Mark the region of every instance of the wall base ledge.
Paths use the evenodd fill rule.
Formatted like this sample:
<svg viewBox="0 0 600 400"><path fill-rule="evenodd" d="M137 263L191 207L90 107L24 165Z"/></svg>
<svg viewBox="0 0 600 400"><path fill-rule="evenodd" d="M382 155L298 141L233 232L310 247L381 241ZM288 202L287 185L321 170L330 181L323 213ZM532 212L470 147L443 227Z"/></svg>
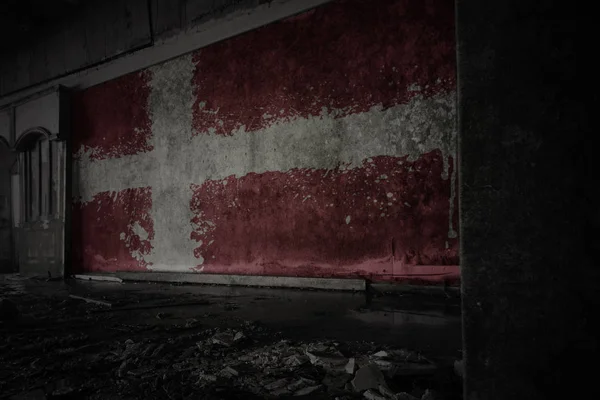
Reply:
<svg viewBox="0 0 600 400"><path fill-rule="evenodd" d="M236 275L214 274L184 273L152 272L118 272L113 275L125 281L141 281L175 283L183 283L213 285L246 286L261 287L312 289L342 291L366 291L366 280L358 279L322 278L300 277L269 276Z"/></svg>

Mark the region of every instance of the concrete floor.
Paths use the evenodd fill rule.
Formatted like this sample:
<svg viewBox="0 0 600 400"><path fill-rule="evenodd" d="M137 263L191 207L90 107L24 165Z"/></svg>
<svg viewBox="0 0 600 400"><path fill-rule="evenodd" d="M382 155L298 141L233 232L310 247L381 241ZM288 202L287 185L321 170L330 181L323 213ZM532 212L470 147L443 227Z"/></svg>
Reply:
<svg viewBox="0 0 600 400"><path fill-rule="evenodd" d="M165 328L158 334L169 336L169 327L180 326L193 319L206 328L217 327L221 329L234 328L242 323L257 322L286 339L300 341L322 340L327 339L342 342L372 342L374 346L393 346L417 351L441 364L451 365L454 360L461 358L461 328L459 299L445 296L409 293L381 296L353 293L214 286L188 286L161 284L70 281L47 282L21 278L15 275L3 275L0 281L1 297L8 298L18 305L23 315L21 320L11 325L5 321L4 335L34 329L47 329L50 336L52 331L69 332L80 326L93 340L103 340L119 331L133 339L137 333L125 332L131 327ZM76 308L64 308L70 294L112 303L111 308L78 302Z"/></svg>
<svg viewBox="0 0 600 400"><path fill-rule="evenodd" d="M115 308L124 308L121 312L140 323L149 318L154 321L156 313L162 310L168 317L169 323L209 315L203 322L212 325L226 324L230 321L243 320L260 322L274 329L285 331L296 339L309 339L362 340L417 349L435 357L460 358L461 338L460 306L458 298L407 292L399 294L374 296L360 293L334 292L216 286L200 286L141 283L117 283L73 281L64 285L56 285L57 294L63 291L82 296L104 299L115 304ZM129 307L148 307L147 310L128 312ZM154 305L163 307L170 304L177 306L154 309Z"/></svg>

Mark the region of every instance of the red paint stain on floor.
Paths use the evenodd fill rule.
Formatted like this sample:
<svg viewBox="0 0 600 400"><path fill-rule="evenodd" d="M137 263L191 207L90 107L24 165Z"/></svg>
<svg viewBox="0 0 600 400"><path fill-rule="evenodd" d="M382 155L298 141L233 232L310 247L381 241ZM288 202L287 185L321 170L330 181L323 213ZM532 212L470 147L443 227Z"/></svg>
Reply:
<svg viewBox="0 0 600 400"><path fill-rule="evenodd" d="M254 131L265 127L279 120L320 114L324 108L339 111L339 116L365 111L380 103L384 108L406 102L418 93L426 96L455 89L455 61L454 0L419 1L405 0L381 0L374 3L370 0L346 0L333 2L308 12L255 30L207 47L195 53L196 72L193 81L196 99L193 110L195 135L209 132L228 135L245 125L246 131Z"/></svg>
<svg viewBox="0 0 600 400"><path fill-rule="evenodd" d="M94 160L116 158L151 151L152 147L149 141L151 134L151 125L147 107L150 90L149 84L150 78L150 72L139 72L129 74L73 94L73 133L74 153L84 150L90 151L90 158Z"/></svg>
<svg viewBox="0 0 600 400"><path fill-rule="evenodd" d="M145 271L147 264L137 259L132 255L137 253L144 255L151 251L151 241L154 237L154 230L150 212L152 207L151 188L125 189L117 193L113 192L105 192L97 194L93 200L84 204L78 203L74 204L73 213L73 268L75 272L86 272ZM146 231L147 238L136 235L133 228L136 224Z"/></svg>
<svg viewBox="0 0 600 400"><path fill-rule="evenodd" d="M198 267L206 272L312 276L399 276L406 272L406 266L456 266L458 262L458 238L448 239L450 179L442 179L444 160L439 150L422 156L414 162L404 158L381 156L365 161L361 167L349 170L323 170L297 169L287 172L252 173L240 178L231 177L218 181L208 181L201 185L192 185L193 196L190 205L194 214L192 239L199 242L194 254L205 261Z"/></svg>

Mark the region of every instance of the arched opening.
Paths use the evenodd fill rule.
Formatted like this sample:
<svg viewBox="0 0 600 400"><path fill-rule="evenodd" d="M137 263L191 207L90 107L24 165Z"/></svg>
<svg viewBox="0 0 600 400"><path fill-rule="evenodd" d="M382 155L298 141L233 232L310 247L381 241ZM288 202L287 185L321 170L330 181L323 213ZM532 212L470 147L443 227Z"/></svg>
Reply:
<svg viewBox="0 0 600 400"><path fill-rule="evenodd" d="M65 209L64 205L65 171L65 159L66 149L65 142L59 140L47 130L39 126L28 130L19 135L14 147L17 158L17 172L16 183L12 186L18 186L18 213L15 245L19 272L26 275L61 276L64 272L65 248Z"/></svg>
<svg viewBox="0 0 600 400"><path fill-rule="evenodd" d="M56 201L53 197L52 189L53 171L52 165L53 157L53 144L50 140L51 135L44 128L34 128L23 133L20 137L15 146L19 156L19 160L22 190L22 202L21 222L30 222L48 219L54 214Z"/></svg>

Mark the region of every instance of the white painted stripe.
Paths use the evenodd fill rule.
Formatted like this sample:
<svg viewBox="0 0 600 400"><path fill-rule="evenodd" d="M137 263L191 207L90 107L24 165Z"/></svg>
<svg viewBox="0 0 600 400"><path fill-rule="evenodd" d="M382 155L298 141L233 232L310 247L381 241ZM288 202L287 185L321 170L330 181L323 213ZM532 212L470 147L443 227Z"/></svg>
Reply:
<svg viewBox="0 0 600 400"><path fill-rule="evenodd" d="M151 186L156 190L192 183L201 184L208 180L218 180L231 176L242 177L252 172L287 171L296 168L331 169L341 163L346 169L360 167L367 158L378 156L408 156L411 161L432 150L441 150L445 157L456 155L455 92L446 93L427 98L416 96L406 104L397 105L387 109L377 106L365 112L338 117L335 110L316 116L277 122L267 128L247 133L243 127L229 136L225 136L205 133L192 137L192 108L194 99L190 82L193 66L188 56L152 69L153 75L150 108L154 151L113 159L92 161L85 152L78 153L75 167L79 172L79 191L75 195L85 202L92 200L95 194L107 191L119 191L129 188ZM446 168L443 179L448 179Z"/></svg>

